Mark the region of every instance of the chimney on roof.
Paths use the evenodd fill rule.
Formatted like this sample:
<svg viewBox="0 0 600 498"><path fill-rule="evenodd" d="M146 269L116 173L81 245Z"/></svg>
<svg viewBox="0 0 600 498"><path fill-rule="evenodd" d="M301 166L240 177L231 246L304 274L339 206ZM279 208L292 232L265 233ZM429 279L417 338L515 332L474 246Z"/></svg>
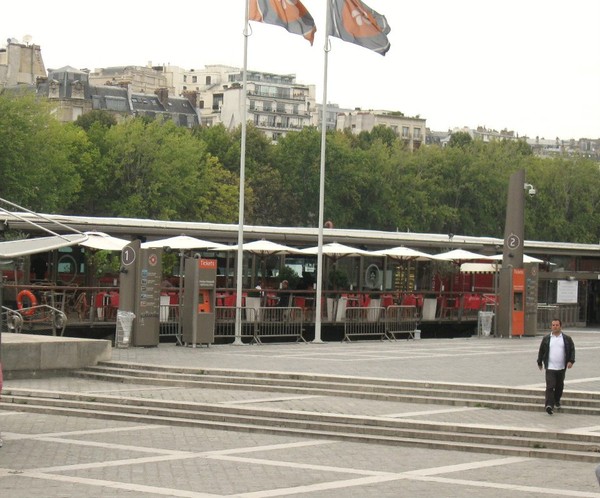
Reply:
<svg viewBox="0 0 600 498"><path fill-rule="evenodd" d="M185 98L189 101L193 108L197 108L198 96L198 92L194 91L184 91L182 95Z"/></svg>
<svg viewBox="0 0 600 498"><path fill-rule="evenodd" d="M163 107L167 108L169 95L168 88L160 88L153 92L157 95L160 102L163 106Z"/></svg>

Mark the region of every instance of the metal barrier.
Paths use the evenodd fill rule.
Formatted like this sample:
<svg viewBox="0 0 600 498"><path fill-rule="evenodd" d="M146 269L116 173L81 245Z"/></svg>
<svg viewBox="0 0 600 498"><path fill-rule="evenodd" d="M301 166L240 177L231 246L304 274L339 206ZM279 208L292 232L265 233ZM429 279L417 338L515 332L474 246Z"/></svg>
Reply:
<svg viewBox="0 0 600 498"><path fill-rule="evenodd" d="M538 303L537 324L538 330L549 330L551 327L551 322L553 318L557 318L561 320L563 327L581 326L585 326L585 321L579 318L580 308L578 304L553 304L551 305Z"/></svg>
<svg viewBox="0 0 600 498"><path fill-rule="evenodd" d="M579 314L579 304L558 304L559 311L558 316L561 320L562 324L566 327L576 326L580 323Z"/></svg>
<svg viewBox="0 0 600 498"><path fill-rule="evenodd" d="M215 309L216 314L215 319L215 338L235 340L235 333L236 313L237 307L230 307L216 306ZM255 322L256 312L253 308L240 307L240 311L242 323L241 338L253 339L254 335L254 323L248 322Z"/></svg>
<svg viewBox="0 0 600 498"><path fill-rule="evenodd" d="M385 314L386 336L392 340L397 340L396 336L406 334L408 339L420 339L419 320L419 313L416 306L398 305L392 305L386 309Z"/></svg>
<svg viewBox="0 0 600 498"><path fill-rule="evenodd" d="M181 345L181 333L179 321L179 304L160 304L160 320L159 337L175 337Z"/></svg>
<svg viewBox="0 0 600 498"><path fill-rule="evenodd" d="M537 311L537 330L550 330L551 326L552 319L559 316L559 305L554 305L538 304Z"/></svg>
<svg viewBox="0 0 600 498"><path fill-rule="evenodd" d="M297 342L302 341L306 342L302 335L303 329L303 312L301 308L283 307L261 307L258 311L259 320L254 321L254 331L252 343L262 343L262 339L269 338L296 338Z"/></svg>
<svg viewBox="0 0 600 498"><path fill-rule="evenodd" d="M351 307L345 309L344 330L344 336L343 341L351 342L351 337L364 336L377 336L382 340L388 338L387 334L385 316L385 308L381 307Z"/></svg>

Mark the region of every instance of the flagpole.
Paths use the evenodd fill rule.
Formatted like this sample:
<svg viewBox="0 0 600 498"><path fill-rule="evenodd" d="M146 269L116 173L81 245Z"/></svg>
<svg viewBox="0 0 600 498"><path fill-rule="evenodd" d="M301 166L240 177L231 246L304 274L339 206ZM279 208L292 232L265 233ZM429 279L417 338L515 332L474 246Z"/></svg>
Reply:
<svg viewBox="0 0 600 498"><path fill-rule="evenodd" d="M314 343L322 343L321 334L322 298L323 268L323 235L324 213L325 170L327 119L327 87L328 65L328 54L330 50L329 44L330 18L330 9L327 7L325 40L324 45L324 66L323 89L322 111L321 124L321 146L320 169L319 198L318 242L317 265L316 298L315 315L315 330Z"/></svg>
<svg viewBox="0 0 600 498"><path fill-rule="evenodd" d="M241 337L242 335L242 323L241 319L242 297L243 271L243 244L245 188L245 167L247 116L247 60L249 29L249 0L244 0L245 5L244 46L242 84L241 132L239 190L238 239L236 277L236 312L234 345L239 345L243 344Z"/></svg>

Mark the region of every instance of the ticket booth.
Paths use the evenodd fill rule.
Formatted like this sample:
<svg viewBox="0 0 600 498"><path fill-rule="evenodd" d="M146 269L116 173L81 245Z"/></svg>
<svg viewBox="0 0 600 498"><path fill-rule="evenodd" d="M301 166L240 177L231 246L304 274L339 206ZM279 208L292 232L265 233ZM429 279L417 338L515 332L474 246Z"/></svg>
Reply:
<svg viewBox="0 0 600 498"><path fill-rule="evenodd" d="M214 343L216 290L217 260L213 259L200 259L190 258L185 261L185 269L182 332L182 339L184 344L194 347L199 344L209 344Z"/></svg>
<svg viewBox="0 0 600 498"><path fill-rule="evenodd" d="M524 299L525 285L525 270L522 268L512 268L511 303L512 303L511 324L511 336L523 336L525 328L525 303Z"/></svg>

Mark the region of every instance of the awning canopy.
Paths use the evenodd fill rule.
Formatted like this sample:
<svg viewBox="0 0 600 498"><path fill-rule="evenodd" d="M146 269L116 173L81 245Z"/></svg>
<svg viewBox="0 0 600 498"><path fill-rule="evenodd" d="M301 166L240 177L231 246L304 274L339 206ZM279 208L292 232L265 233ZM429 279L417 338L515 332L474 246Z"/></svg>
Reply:
<svg viewBox="0 0 600 498"><path fill-rule="evenodd" d="M459 270L463 273L494 273L500 270L502 266L500 263L462 263Z"/></svg>
<svg viewBox="0 0 600 498"><path fill-rule="evenodd" d="M0 258L7 259L45 252L54 250L83 243L87 240L87 235L83 234L71 234L67 235L60 235L36 238L34 239L24 239L0 242Z"/></svg>
<svg viewBox="0 0 600 498"><path fill-rule="evenodd" d="M100 250L121 251L131 241L111 236L103 232L90 231L91 232L85 232L87 239L80 243L86 247Z"/></svg>

